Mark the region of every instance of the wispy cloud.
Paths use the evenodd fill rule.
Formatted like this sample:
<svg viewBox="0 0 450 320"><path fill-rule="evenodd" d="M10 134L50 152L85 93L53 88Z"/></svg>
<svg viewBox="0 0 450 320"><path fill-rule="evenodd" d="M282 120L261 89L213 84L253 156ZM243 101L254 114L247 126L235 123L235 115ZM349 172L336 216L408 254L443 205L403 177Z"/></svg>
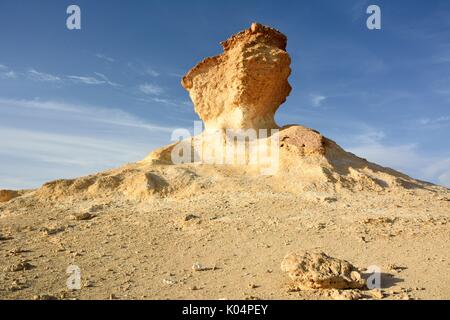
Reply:
<svg viewBox="0 0 450 320"><path fill-rule="evenodd" d="M19 189L36 188L48 181L63 178L73 178L109 169L134 161L142 159L152 146L140 141L127 141L119 138L118 134L110 137L87 137L76 133L72 134L55 132L47 132L41 129L18 129L0 125L0 134L2 138L0 142L0 160L2 164L2 169L0 173L0 188Z"/></svg>
<svg viewBox="0 0 450 320"><path fill-rule="evenodd" d="M168 99L160 98L152 98L153 101L159 103L172 106L177 106L180 105L176 102Z"/></svg>
<svg viewBox="0 0 450 320"><path fill-rule="evenodd" d="M146 98L137 98L138 101L149 103L156 103L168 106L175 107L180 107L187 106L192 107L192 103L188 101L183 101L172 99L163 98L157 97L150 97ZM187 110L186 107L182 109ZM180 111L182 108L179 108Z"/></svg>
<svg viewBox="0 0 450 320"><path fill-rule="evenodd" d="M148 152L157 147L169 143L173 128L162 124L150 123L120 109L109 109L97 106L65 103L53 101L0 99L0 162L2 166L0 173L0 188L26 188L37 187L47 181L58 178L70 178L84 175L104 170L142 159ZM7 119L3 115L12 115L13 123L11 118Z"/></svg>
<svg viewBox="0 0 450 320"><path fill-rule="evenodd" d="M450 188L450 170L443 173L438 176L438 179L441 184L442 185L447 187Z"/></svg>
<svg viewBox="0 0 450 320"><path fill-rule="evenodd" d="M0 78L3 79L14 79L18 78L18 77L17 73L5 65L1 64L0 65Z"/></svg>
<svg viewBox="0 0 450 320"><path fill-rule="evenodd" d="M445 157L434 156L421 152L420 146L416 143L400 144L390 144L387 135L382 131L371 128L367 128L367 130L348 139L346 145L346 149L351 152L370 161L405 173L410 175L414 178L430 181L435 181L450 188L450 158Z"/></svg>
<svg viewBox="0 0 450 320"><path fill-rule="evenodd" d="M116 61L115 59L110 57L103 54L97 53L95 56L100 59L101 59L110 63L112 63Z"/></svg>
<svg viewBox="0 0 450 320"><path fill-rule="evenodd" d="M313 106L317 107L321 106L321 105L327 98L326 96L315 94L311 94L310 96L311 102L313 105Z"/></svg>
<svg viewBox="0 0 450 320"><path fill-rule="evenodd" d="M1 74L2 77L8 79L17 79L18 77L18 75L13 71L11 70L7 72Z"/></svg>
<svg viewBox="0 0 450 320"><path fill-rule="evenodd" d="M149 75L153 77L157 77L160 76L160 73L149 67L147 68L146 68L145 72Z"/></svg>
<svg viewBox="0 0 450 320"><path fill-rule="evenodd" d="M395 145L388 145L381 142L372 142L364 144L359 144L346 148L351 152L357 155L365 158L373 162L399 170L404 170L412 168L418 163L424 160L417 154L417 145L413 144Z"/></svg>
<svg viewBox="0 0 450 320"><path fill-rule="evenodd" d="M184 75L180 73L172 72L168 74L169 76L173 77L180 78L180 79L184 77Z"/></svg>
<svg viewBox="0 0 450 320"><path fill-rule="evenodd" d="M78 115L79 119L84 121L106 123L126 127L132 127L151 131L172 132L174 128L147 123L132 115L131 114L119 109L112 109L95 106L91 106L77 105L54 101L22 100L4 99L0 98L0 108L10 108L21 109L25 108L30 109L35 109L51 111L56 111L64 113L71 113L73 118L74 115Z"/></svg>
<svg viewBox="0 0 450 320"><path fill-rule="evenodd" d="M432 63L437 64L445 64L450 63L450 54L446 54L448 55L437 55L432 57Z"/></svg>
<svg viewBox="0 0 450 320"><path fill-rule="evenodd" d="M425 126L430 125L437 125L441 124L448 123L450 122L450 116L440 116L442 117L434 118L423 118L419 120L419 123Z"/></svg>
<svg viewBox="0 0 450 320"><path fill-rule="evenodd" d="M158 96L164 93L164 89L158 85L146 83L139 86L139 90L143 93L147 95L151 95Z"/></svg>
<svg viewBox="0 0 450 320"><path fill-rule="evenodd" d="M28 78L34 81L51 82L59 82L63 80L58 76L53 75L51 74L40 72L34 69L29 69L31 70L28 70Z"/></svg>
<svg viewBox="0 0 450 320"><path fill-rule="evenodd" d="M354 142L362 144L372 144L370 145L376 144L382 140L386 137L385 133L381 130L379 130L369 129L363 133L357 134L354 137Z"/></svg>
<svg viewBox="0 0 450 320"><path fill-rule="evenodd" d="M77 83L82 83L88 85L98 85L105 84L106 82L102 80L100 80L94 77L84 76L68 76L66 77Z"/></svg>
<svg viewBox="0 0 450 320"><path fill-rule="evenodd" d="M94 76L81 76L77 75L59 76L43 72L38 71L33 68L27 71L26 75L28 79L39 82L55 82L62 83L70 81L70 82L75 83L89 85L109 85L115 87L121 86L119 84L110 80L105 74L98 72L94 72ZM0 65L0 78L7 79L16 79L20 76L18 73L4 65Z"/></svg>
<svg viewBox="0 0 450 320"><path fill-rule="evenodd" d="M5 139L0 144L1 153L18 157L18 155L36 160L55 164L66 165L70 165L89 166L92 162L96 162L101 165L106 165L110 164L111 160L106 158L100 159L95 156L93 158L87 157L83 159L80 157L74 157L74 149L79 151L83 149L84 153L91 152L96 152L97 156L102 153L115 153L117 158L124 158L124 153L130 153L135 156L140 155L130 145L125 143L115 142L109 140L57 133L48 133L36 130L26 130L0 126L0 133Z"/></svg>
<svg viewBox="0 0 450 320"><path fill-rule="evenodd" d="M434 161L434 162L423 169L425 175L431 177L437 177L437 179L441 184L450 188L450 157L446 158L445 158Z"/></svg>
<svg viewBox="0 0 450 320"><path fill-rule="evenodd" d="M96 75L102 79L108 84L112 86L120 86L120 85L116 83L111 81L107 76L101 73L97 72L95 72L95 76Z"/></svg>
<svg viewBox="0 0 450 320"><path fill-rule="evenodd" d="M127 67L133 72L138 75L142 77L150 76L155 78L161 76L162 73L158 70L146 63L138 62L127 62Z"/></svg>
<svg viewBox="0 0 450 320"><path fill-rule="evenodd" d="M88 85L105 85L105 84L116 87L121 85L111 81L110 80L107 76L103 74L98 72L94 72L95 76L97 77L91 76L67 76L67 78L76 83L80 83Z"/></svg>
<svg viewBox="0 0 450 320"><path fill-rule="evenodd" d="M450 158L446 158L432 157L422 153L416 144L394 145L387 145L380 142L369 144L356 146L348 148L349 151L357 155L365 158L372 162L392 168L411 175L412 177L428 181L435 181L442 185L450 188ZM412 175L415 172L416 174Z"/></svg>

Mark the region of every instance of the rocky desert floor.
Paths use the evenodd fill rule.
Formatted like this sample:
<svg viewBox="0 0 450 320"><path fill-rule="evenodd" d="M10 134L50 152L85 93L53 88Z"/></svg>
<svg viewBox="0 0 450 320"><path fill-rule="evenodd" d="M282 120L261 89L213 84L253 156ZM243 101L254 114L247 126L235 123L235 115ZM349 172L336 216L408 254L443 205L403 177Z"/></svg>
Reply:
<svg viewBox="0 0 450 320"><path fill-rule="evenodd" d="M0 206L0 299L298 299L330 299L347 297L336 290L294 290L287 275L280 270L280 264L286 254L300 250L318 250L350 262L361 269L374 265L379 266L382 272L381 293L373 294L369 291L360 291L358 297L382 299L450 299L450 197L422 190L370 193L361 192L329 198L317 193L302 194L263 192L257 194L240 190L235 192L212 193L207 191L188 197L161 198L145 201L130 201L75 200L58 203L35 200L32 192ZM68 291L66 269L71 265L80 266L82 285L81 290Z"/></svg>

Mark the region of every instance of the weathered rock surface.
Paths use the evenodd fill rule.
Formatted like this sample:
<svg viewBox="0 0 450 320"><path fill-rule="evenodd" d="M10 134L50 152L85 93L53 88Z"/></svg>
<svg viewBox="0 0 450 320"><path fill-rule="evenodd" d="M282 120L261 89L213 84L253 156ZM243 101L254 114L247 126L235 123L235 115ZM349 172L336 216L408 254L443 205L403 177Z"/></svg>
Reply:
<svg viewBox="0 0 450 320"><path fill-rule="evenodd" d="M7 202L19 196L21 194L17 191L7 190L0 190L0 203L5 202Z"/></svg>
<svg viewBox="0 0 450 320"><path fill-rule="evenodd" d="M283 34L276 30L254 22L250 28L239 33L222 43L224 53L204 60L186 74L182 81L183 87L187 89L195 106L196 111L204 122L207 129L265 128L263 129L277 128L274 118L274 114L281 104L285 101L291 90L288 80L291 72L290 66L291 60L286 50L287 38Z"/></svg>
<svg viewBox="0 0 450 320"><path fill-rule="evenodd" d="M365 283L356 267L344 260L337 259L329 256L322 252L312 252L305 251L297 253L289 253L283 260L281 266L281 270L287 273L293 281L295 286L301 289L358 289L364 287Z"/></svg>

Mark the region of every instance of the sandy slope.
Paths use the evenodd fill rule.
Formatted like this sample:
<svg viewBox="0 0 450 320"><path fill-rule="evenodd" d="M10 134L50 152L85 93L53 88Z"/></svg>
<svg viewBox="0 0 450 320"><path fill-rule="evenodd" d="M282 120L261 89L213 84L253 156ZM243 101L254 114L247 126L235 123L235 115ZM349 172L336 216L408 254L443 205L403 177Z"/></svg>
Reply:
<svg viewBox="0 0 450 320"><path fill-rule="evenodd" d="M186 199L161 199L145 203L131 202L105 203L94 210L96 217L89 221L75 221L70 216L94 205L92 201L53 205L24 200L1 208L1 234L10 239L0 241L0 298L30 298L39 294L47 294L85 299L97 298L104 299L113 294L120 298L192 298L206 299L258 297L264 299L324 298L325 293L318 291L288 292L288 278L280 272L280 263L286 253L300 249L320 249L331 255L348 260L360 267L378 264L386 274L383 284L390 298L404 298L405 293L391 294L390 290L407 289L411 298L449 299L450 261L449 257L450 211L448 199L417 191L392 196L388 193L375 197L370 193L355 194L351 199L343 198L331 203L311 200L296 195L270 192L257 194L240 191L214 195L202 194ZM73 263L81 267L83 283L93 285L76 292L67 292L65 269ZM27 259L35 268L27 271L10 272L4 269ZM197 262L214 269L200 272L192 271L191 266ZM389 266L394 264L405 269L392 270ZM196 215L191 220L185 221L189 214ZM49 235L47 229L56 233ZM251 289L252 284L259 287Z"/></svg>

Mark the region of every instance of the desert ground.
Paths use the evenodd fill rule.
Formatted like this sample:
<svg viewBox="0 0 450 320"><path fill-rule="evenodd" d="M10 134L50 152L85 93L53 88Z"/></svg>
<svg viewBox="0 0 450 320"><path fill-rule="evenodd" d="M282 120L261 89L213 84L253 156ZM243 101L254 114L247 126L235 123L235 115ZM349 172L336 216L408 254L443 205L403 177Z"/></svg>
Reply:
<svg viewBox="0 0 450 320"><path fill-rule="evenodd" d="M213 192L199 192L194 196L180 196L143 201L77 200L58 203L35 201L30 193L0 206L0 297L4 299L35 299L45 297L91 299L327 299L336 294L331 290L292 290L289 279L280 269L280 263L287 253L300 250L319 250L348 261L361 268L376 265L382 269L382 291L384 299L450 299L450 242L450 196L421 190L411 190L400 193L380 192L375 195L371 192L350 193L336 197L314 192L295 194L291 192L244 192L252 189L253 180L239 177L232 182L242 187L240 191L227 190L224 180L220 182L220 190ZM81 268L82 288L74 291L68 290L66 270L70 264ZM91 213L85 220L78 220L80 213ZM16 270L24 261L28 263L25 270ZM202 270L195 270L194 264L202 265Z"/></svg>

